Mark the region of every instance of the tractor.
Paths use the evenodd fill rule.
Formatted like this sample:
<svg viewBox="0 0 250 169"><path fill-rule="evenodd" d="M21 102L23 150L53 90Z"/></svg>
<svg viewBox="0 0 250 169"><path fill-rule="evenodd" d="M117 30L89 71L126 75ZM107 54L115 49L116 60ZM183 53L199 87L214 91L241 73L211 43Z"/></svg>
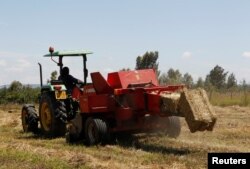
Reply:
<svg viewBox="0 0 250 169"><path fill-rule="evenodd" d="M52 137L61 136L65 134L67 121L73 119L78 111L79 105L77 101L77 98L82 89L81 87L85 85L87 80L88 71L86 67L87 55L93 53L88 51L62 51L54 52L54 50L51 46L49 49L50 54L44 55L44 57L50 57L59 67L60 76L62 71L63 65L63 57L74 57L79 56L83 58L83 62L84 70L83 68L84 75L84 79L83 83L77 84L72 93L68 92L65 85L63 81L59 80L51 80L49 84L43 85L42 70L42 65L38 62L40 69L40 78L41 92L39 98L39 113L36 113L35 106L31 104L27 104L23 106L22 111L22 124L24 132L30 132L38 133L39 129L38 127L40 121L40 130L43 135L47 137ZM53 58L58 57L58 62Z"/></svg>
<svg viewBox="0 0 250 169"><path fill-rule="evenodd" d="M87 84L88 70L86 67L87 55L93 53L86 51L60 51L54 52L54 48L50 48L49 53L44 57L50 57L59 67L61 73L63 66L63 57L83 57L83 72L84 76L83 83L75 85L72 91L67 90L64 82L60 80L52 80L48 85L43 85L42 80L42 67L39 63L40 69L41 93L39 99L39 113L36 112L34 104L25 104L22 109L22 123L24 132L30 132L37 133L40 131L42 135L49 137L65 136L68 143L72 143L78 140L83 140L88 145L95 145L101 143L107 143L115 139L119 135L135 133L162 132L171 137L178 137L181 131L181 127L179 117L185 117L191 132L208 130L212 132L216 119L214 112L203 89L189 90L183 84L177 85L160 86L158 82L155 70L150 69L127 71L109 72L106 80L99 71L90 73L92 82ZM58 62L53 59L58 57Z"/></svg>

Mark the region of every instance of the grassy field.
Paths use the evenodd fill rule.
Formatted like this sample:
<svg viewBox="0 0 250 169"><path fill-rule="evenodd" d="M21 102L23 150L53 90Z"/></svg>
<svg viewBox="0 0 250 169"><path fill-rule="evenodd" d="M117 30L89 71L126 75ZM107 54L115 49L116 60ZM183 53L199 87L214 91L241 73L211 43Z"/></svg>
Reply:
<svg viewBox="0 0 250 169"><path fill-rule="evenodd" d="M248 106L250 105L250 93L249 91L245 92L241 91L237 92L235 91L231 93L232 92L215 92L215 91L211 93L209 91L208 94L209 95L211 104L215 105L216 106L229 106L233 105Z"/></svg>
<svg viewBox="0 0 250 169"><path fill-rule="evenodd" d="M64 138L46 139L35 136L32 134L26 134L22 132L20 116L20 106L14 106L6 105L0 107L0 168L14 168L25 169L34 168L38 169L63 168L107 168L111 169L120 168L128 169L135 168L168 168L172 169L199 168L207 168L207 152L250 152L250 146L249 142L250 138L250 107L244 107L235 106L225 107L214 107L218 117L217 123L213 132L206 132L190 133L184 120L182 118L182 133L177 139L169 138L163 135L158 134L148 135L142 134L138 135L132 140L114 145L99 146L87 147L80 143L76 145L67 145Z"/></svg>

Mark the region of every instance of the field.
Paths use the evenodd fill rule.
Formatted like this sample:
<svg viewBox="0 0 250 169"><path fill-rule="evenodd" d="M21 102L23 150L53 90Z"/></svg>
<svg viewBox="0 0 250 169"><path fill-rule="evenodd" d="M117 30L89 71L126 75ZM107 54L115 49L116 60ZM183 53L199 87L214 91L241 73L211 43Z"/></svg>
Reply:
<svg viewBox="0 0 250 169"><path fill-rule="evenodd" d="M247 92L242 91L224 92L218 92L214 91L213 93L209 92L207 93L210 99L211 104L218 106L227 106L236 105L245 106L249 106L250 102L250 91L245 91Z"/></svg>
<svg viewBox="0 0 250 169"><path fill-rule="evenodd" d="M110 169L121 168L127 169L136 168L168 168L172 169L193 168L207 168L207 152L250 152L250 146L249 142L250 138L250 107L231 106L227 107L214 107L218 117L217 123L213 132L206 132L190 133L184 120L182 118L182 133L177 139L169 138L160 134L144 135L146 134L135 135L133 139L113 145L86 147L81 143L74 145L67 145L64 138L48 139L38 137L31 134L26 134L22 132L20 113L21 106L9 105L1 106L0 107L0 168L20 168L18 169L41 168L45 169L56 168L106 168Z"/></svg>

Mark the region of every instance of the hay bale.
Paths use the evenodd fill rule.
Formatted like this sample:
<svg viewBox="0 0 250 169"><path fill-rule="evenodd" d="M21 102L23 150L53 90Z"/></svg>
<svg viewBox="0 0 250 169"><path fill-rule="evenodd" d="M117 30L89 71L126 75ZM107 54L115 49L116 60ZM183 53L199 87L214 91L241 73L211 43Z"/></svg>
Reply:
<svg viewBox="0 0 250 169"><path fill-rule="evenodd" d="M182 93L181 94L178 107L179 112L184 115L185 118L191 132L202 131L207 130L212 131L215 123L216 121L216 117L215 113L210 104L206 93L204 89L198 88L199 89L190 90L184 89Z"/></svg>
<svg viewBox="0 0 250 169"><path fill-rule="evenodd" d="M161 106L160 108L162 113L167 113L174 114L178 112L178 105L180 97L180 93L162 93L160 94L161 98Z"/></svg>

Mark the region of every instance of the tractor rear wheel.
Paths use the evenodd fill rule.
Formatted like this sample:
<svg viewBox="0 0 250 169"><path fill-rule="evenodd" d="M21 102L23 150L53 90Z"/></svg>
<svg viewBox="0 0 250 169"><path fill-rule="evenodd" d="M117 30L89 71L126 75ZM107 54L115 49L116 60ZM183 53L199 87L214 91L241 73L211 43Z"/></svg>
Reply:
<svg viewBox="0 0 250 169"><path fill-rule="evenodd" d="M67 117L66 116L66 111L65 104L60 101L56 100L52 94L48 93L43 93L40 101L39 114L40 118L41 128L43 134L48 137L52 137L61 136L65 134L65 132L66 124L63 122L62 117L63 116Z"/></svg>
<svg viewBox="0 0 250 169"><path fill-rule="evenodd" d="M86 121L84 131L85 129L85 135L86 141L88 145L95 145L101 143L106 143L109 139L109 135L107 122L99 118L93 118L89 117Z"/></svg>
<svg viewBox="0 0 250 169"><path fill-rule="evenodd" d="M177 138L180 134L181 130L181 126L179 117L173 116L169 116L171 117L167 117L166 124L167 126L165 132L166 135L172 138Z"/></svg>
<svg viewBox="0 0 250 169"><path fill-rule="evenodd" d="M35 109L35 106L30 104L27 104L23 106L21 115L23 130L25 132L30 132L37 133L38 131L38 116Z"/></svg>

